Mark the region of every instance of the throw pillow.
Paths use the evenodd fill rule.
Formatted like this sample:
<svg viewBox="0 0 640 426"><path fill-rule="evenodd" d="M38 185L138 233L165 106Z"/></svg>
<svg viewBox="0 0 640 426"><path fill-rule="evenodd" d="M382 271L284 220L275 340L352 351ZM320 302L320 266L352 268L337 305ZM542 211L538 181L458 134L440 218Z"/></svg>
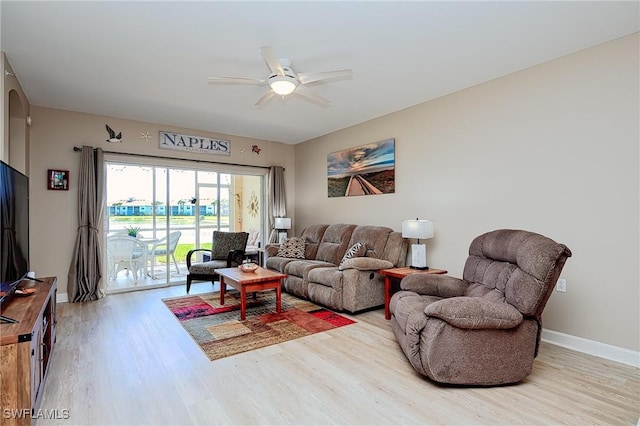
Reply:
<svg viewBox="0 0 640 426"><path fill-rule="evenodd" d="M305 244L304 239L297 237L292 237L285 240L280 246L278 251L277 256L281 257L292 258L305 259Z"/></svg>
<svg viewBox="0 0 640 426"><path fill-rule="evenodd" d="M361 257L365 255L366 251L366 246L360 242L357 242L347 250L342 259L340 262L340 266L341 265L346 261L349 259L356 257Z"/></svg>
<svg viewBox="0 0 640 426"><path fill-rule="evenodd" d="M250 232L249 235L247 243L247 246L256 246L258 242L259 234L259 232L255 231L257 232Z"/></svg>

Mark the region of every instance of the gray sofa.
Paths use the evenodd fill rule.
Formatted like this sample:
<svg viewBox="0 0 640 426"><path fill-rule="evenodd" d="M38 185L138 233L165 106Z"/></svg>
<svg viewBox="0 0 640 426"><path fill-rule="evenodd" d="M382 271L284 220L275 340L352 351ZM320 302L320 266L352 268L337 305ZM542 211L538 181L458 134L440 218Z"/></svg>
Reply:
<svg viewBox="0 0 640 426"><path fill-rule="evenodd" d="M384 305L384 278L377 270L404 266L408 247L400 232L395 232L391 228L379 226L362 226L351 224L318 224L307 227L299 236L304 242L304 259L278 256L279 246L270 244L265 248L267 255L266 268L288 275L283 284L283 290L294 295L307 299L336 311L347 311L352 313L379 306ZM346 252L357 243L362 243L362 253L341 263Z"/></svg>

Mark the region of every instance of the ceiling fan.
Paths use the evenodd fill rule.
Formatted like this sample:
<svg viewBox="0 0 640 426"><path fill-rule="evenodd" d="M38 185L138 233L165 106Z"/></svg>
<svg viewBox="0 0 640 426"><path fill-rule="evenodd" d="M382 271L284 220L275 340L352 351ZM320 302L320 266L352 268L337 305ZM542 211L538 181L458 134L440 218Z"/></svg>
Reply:
<svg viewBox="0 0 640 426"><path fill-rule="evenodd" d="M280 96L284 97L292 93L296 94L322 106L329 107L329 101L317 94L306 86L308 84L333 79L351 77L352 73L350 69L320 72L296 73L291 69L291 60L284 58L278 58L271 47L261 47L262 55L268 67L271 72L266 79L258 79L242 77L208 77L208 84L246 84L269 85L271 89L256 102L256 107L262 107L276 96Z"/></svg>

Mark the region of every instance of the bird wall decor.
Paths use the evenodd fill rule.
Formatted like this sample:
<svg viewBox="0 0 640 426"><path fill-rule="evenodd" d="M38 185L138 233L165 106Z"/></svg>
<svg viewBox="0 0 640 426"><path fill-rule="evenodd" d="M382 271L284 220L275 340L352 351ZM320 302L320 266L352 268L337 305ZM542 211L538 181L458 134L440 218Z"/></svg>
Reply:
<svg viewBox="0 0 640 426"><path fill-rule="evenodd" d="M111 129L109 125L105 125L107 131L109 135L109 139L105 140L108 142L113 143L117 143L122 142L122 133L120 132L116 135L115 130Z"/></svg>
<svg viewBox="0 0 640 426"><path fill-rule="evenodd" d="M252 145L252 152L253 152L259 155L261 150L261 148L257 145Z"/></svg>

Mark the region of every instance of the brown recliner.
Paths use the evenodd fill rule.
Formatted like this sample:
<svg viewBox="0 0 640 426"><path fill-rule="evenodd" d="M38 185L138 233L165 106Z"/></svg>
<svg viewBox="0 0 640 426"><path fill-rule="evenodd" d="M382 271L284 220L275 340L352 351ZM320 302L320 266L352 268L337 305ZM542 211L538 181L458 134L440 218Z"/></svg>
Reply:
<svg viewBox="0 0 640 426"><path fill-rule="evenodd" d="M539 234L518 230L496 230L476 237L471 244L461 280L447 275L416 274L405 277L400 284L401 290L392 296L390 306L392 329L400 346L414 368L421 374L441 383L473 385L495 385L519 382L530 374L534 358L537 354L542 326L541 314L567 259L572 253L567 247Z"/></svg>

